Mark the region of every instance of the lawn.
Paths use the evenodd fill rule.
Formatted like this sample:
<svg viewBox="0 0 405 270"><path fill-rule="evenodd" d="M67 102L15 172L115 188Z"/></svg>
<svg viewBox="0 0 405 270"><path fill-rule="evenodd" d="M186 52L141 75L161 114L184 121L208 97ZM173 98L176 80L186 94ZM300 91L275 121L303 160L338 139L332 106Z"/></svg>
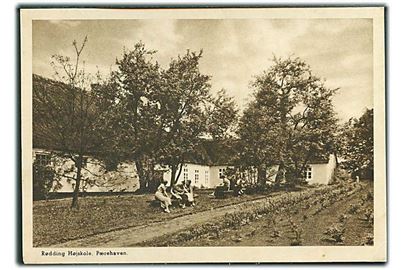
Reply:
<svg viewBox="0 0 405 270"><path fill-rule="evenodd" d="M74 210L70 209L70 199L62 199L46 201L35 201L33 205L33 244L35 247L46 246L101 233L137 226L146 225L155 222L167 220L176 217L236 203L248 200L253 200L263 197L263 195L252 195L240 197L232 197L224 199L216 199L208 195L213 191L205 190L198 190L197 206L193 207L189 207L185 209L175 209L169 214L163 213L159 207L152 207L149 202L154 199L154 194L138 195L104 196L105 197L85 197L79 199L80 206L80 210Z"/></svg>

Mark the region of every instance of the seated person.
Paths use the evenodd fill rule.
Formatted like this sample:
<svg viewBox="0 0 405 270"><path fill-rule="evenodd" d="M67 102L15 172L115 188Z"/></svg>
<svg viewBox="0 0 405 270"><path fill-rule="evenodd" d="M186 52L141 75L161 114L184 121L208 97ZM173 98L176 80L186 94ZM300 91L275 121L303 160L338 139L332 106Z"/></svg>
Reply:
<svg viewBox="0 0 405 270"><path fill-rule="evenodd" d="M164 212L169 213L170 213L170 211L169 207L172 204L171 199L167 193L166 190L167 181L163 180L159 186L158 187L156 192L155 193L155 199L161 202L161 206L164 210Z"/></svg>
<svg viewBox="0 0 405 270"><path fill-rule="evenodd" d="M237 196L239 196L243 194L244 193L245 185L244 181L242 179L238 179L235 184L234 190L234 194Z"/></svg>
<svg viewBox="0 0 405 270"><path fill-rule="evenodd" d="M228 179L223 175L221 175L220 178L222 181L222 183L221 183L216 187L214 192L214 196L218 198L223 198L225 192L230 190L230 183L229 179Z"/></svg>
<svg viewBox="0 0 405 270"><path fill-rule="evenodd" d="M229 191L231 186L231 182L230 181L226 176L223 175L221 176L223 181L223 185L226 189L226 191Z"/></svg>
<svg viewBox="0 0 405 270"><path fill-rule="evenodd" d="M180 208L185 208L185 205L187 201L187 195L185 192L185 183L186 182L182 181L181 182L177 184L171 189L171 193L174 199L178 200Z"/></svg>
<svg viewBox="0 0 405 270"><path fill-rule="evenodd" d="M191 183L191 180L187 180L185 183L184 188L184 192L187 197L187 204L193 206L195 205L194 192L194 187Z"/></svg>

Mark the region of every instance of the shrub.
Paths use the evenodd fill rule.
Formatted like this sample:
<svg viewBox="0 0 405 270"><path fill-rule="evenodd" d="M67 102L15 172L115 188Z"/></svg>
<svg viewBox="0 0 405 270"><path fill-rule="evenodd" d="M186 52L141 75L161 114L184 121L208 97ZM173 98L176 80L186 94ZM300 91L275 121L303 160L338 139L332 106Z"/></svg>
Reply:
<svg viewBox="0 0 405 270"><path fill-rule="evenodd" d="M339 222L343 223L346 222L347 218L347 215L343 214L342 213L339 217Z"/></svg>
<svg viewBox="0 0 405 270"><path fill-rule="evenodd" d="M326 235L335 242L340 243L344 241L344 235L345 229L344 225L340 224L335 224L326 229L328 230L326 230L324 233Z"/></svg>
<svg viewBox="0 0 405 270"><path fill-rule="evenodd" d="M373 200L374 197L372 192L370 191L368 191L366 195L366 200L370 201L374 201Z"/></svg>
<svg viewBox="0 0 405 270"><path fill-rule="evenodd" d="M275 229L276 230L273 230L272 236L276 238L281 236L281 232L279 230Z"/></svg>
<svg viewBox="0 0 405 270"><path fill-rule="evenodd" d="M294 235L294 236L290 244L292 246L298 246L302 245L302 236L301 238L302 233L302 229L295 223L291 221L291 228Z"/></svg>
<svg viewBox="0 0 405 270"><path fill-rule="evenodd" d="M367 208L364 214L365 219L371 226L374 222L374 215L373 210L369 208L368 210Z"/></svg>
<svg viewBox="0 0 405 270"><path fill-rule="evenodd" d="M358 212L360 208L361 207L357 204L350 204L348 211L349 214L354 214L358 213Z"/></svg>
<svg viewBox="0 0 405 270"><path fill-rule="evenodd" d="M374 237L372 233L368 233L363 239L362 243L363 247L365 245L374 245Z"/></svg>
<svg viewBox="0 0 405 270"><path fill-rule="evenodd" d="M53 167L51 166L45 166L40 164L36 161L34 161L33 166L33 200L47 199L49 194L51 191L60 189L61 185Z"/></svg>

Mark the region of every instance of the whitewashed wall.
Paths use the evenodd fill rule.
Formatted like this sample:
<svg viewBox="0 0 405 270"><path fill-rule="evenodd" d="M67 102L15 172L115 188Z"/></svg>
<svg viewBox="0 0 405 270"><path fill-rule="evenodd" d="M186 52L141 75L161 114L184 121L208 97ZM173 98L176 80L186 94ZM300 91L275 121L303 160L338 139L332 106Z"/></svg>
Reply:
<svg viewBox="0 0 405 270"><path fill-rule="evenodd" d="M191 180L192 185L193 185L197 187L203 187L208 188L213 187L210 179L210 166L203 165L190 163L185 163L183 166L179 176L178 181L179 182L187 180ZM163 175L163 179L170 183L171 179L171 170L167 168L164 173ZM180 168L176 171L176 176L178 175Z"/></svg>
<svg viewBox="0 0 405 270"><path fill-rule="evenodd" d="M91 157L87 157L87 162L86 167L82 169L82 178L83 180L79 191L94 192L114 192L121 191L132 192L139 189L139 181L135 165L133 162L120 163L115 171L106 171L102 162ZM57 156L43 149L33 149L33 161L36 157L36 153L43 153L51 155L51 165L54 167L58 174L63 175L60 182L63 186L56 192L73 192L75 180L71 179L76 177L76 171L74 167L74 162L70 159Z"/></svg>
<svg viewBox="0 0 405 270"><path fill-rule="evenodd" d="M336 166L336 160L334 155L330 155L329 158L328 163L318 164L308 164L308 166L312 168L312 178L307 180L309 184L326 184L324 185L331 183L334 173Z"/></svg>
<svg viewBox="0 0 405 270"><path fill-rule="evenodd" d="M187 179L192 181L192 184L198 187L213 188L219 185L222 181L219 175L225 170L229 168L235 168L232 166L223 165L219 166L211 166L189 163L187 163L183 166L178 182L185 180L185 174L187 174ZM239 177L243 177L248 182L257 182L257 169L253 169L250 171L241 172ZM267 169L267 177L269 178L269 182L274 182L278 171L279 165L275 165ZM170 183L171 179L171 170L167 168L166 169L163 175L163 179ZM197 169L199 172L199 180L197 183L195 180L195 172ZM178 168L176 175L180 172ZM206 173L208 170L208 180Z"/></svg>

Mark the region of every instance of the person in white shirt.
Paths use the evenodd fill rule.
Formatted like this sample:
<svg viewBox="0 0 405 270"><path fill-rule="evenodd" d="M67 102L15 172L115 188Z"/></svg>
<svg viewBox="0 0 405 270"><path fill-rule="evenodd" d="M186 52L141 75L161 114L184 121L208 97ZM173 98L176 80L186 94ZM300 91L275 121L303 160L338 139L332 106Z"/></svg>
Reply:
<svg viewBox="0 0 405 270"><path fill-rule="evenodd" d="M164 210L164 212L169 213L170 213L169 205L170 207L171 205L171 199L166 190L167 187L166 186L168 182L167 181L163 181L158 187L156 192L155 193L155 198L159 201L161 202L161 206Z"/></svg>

